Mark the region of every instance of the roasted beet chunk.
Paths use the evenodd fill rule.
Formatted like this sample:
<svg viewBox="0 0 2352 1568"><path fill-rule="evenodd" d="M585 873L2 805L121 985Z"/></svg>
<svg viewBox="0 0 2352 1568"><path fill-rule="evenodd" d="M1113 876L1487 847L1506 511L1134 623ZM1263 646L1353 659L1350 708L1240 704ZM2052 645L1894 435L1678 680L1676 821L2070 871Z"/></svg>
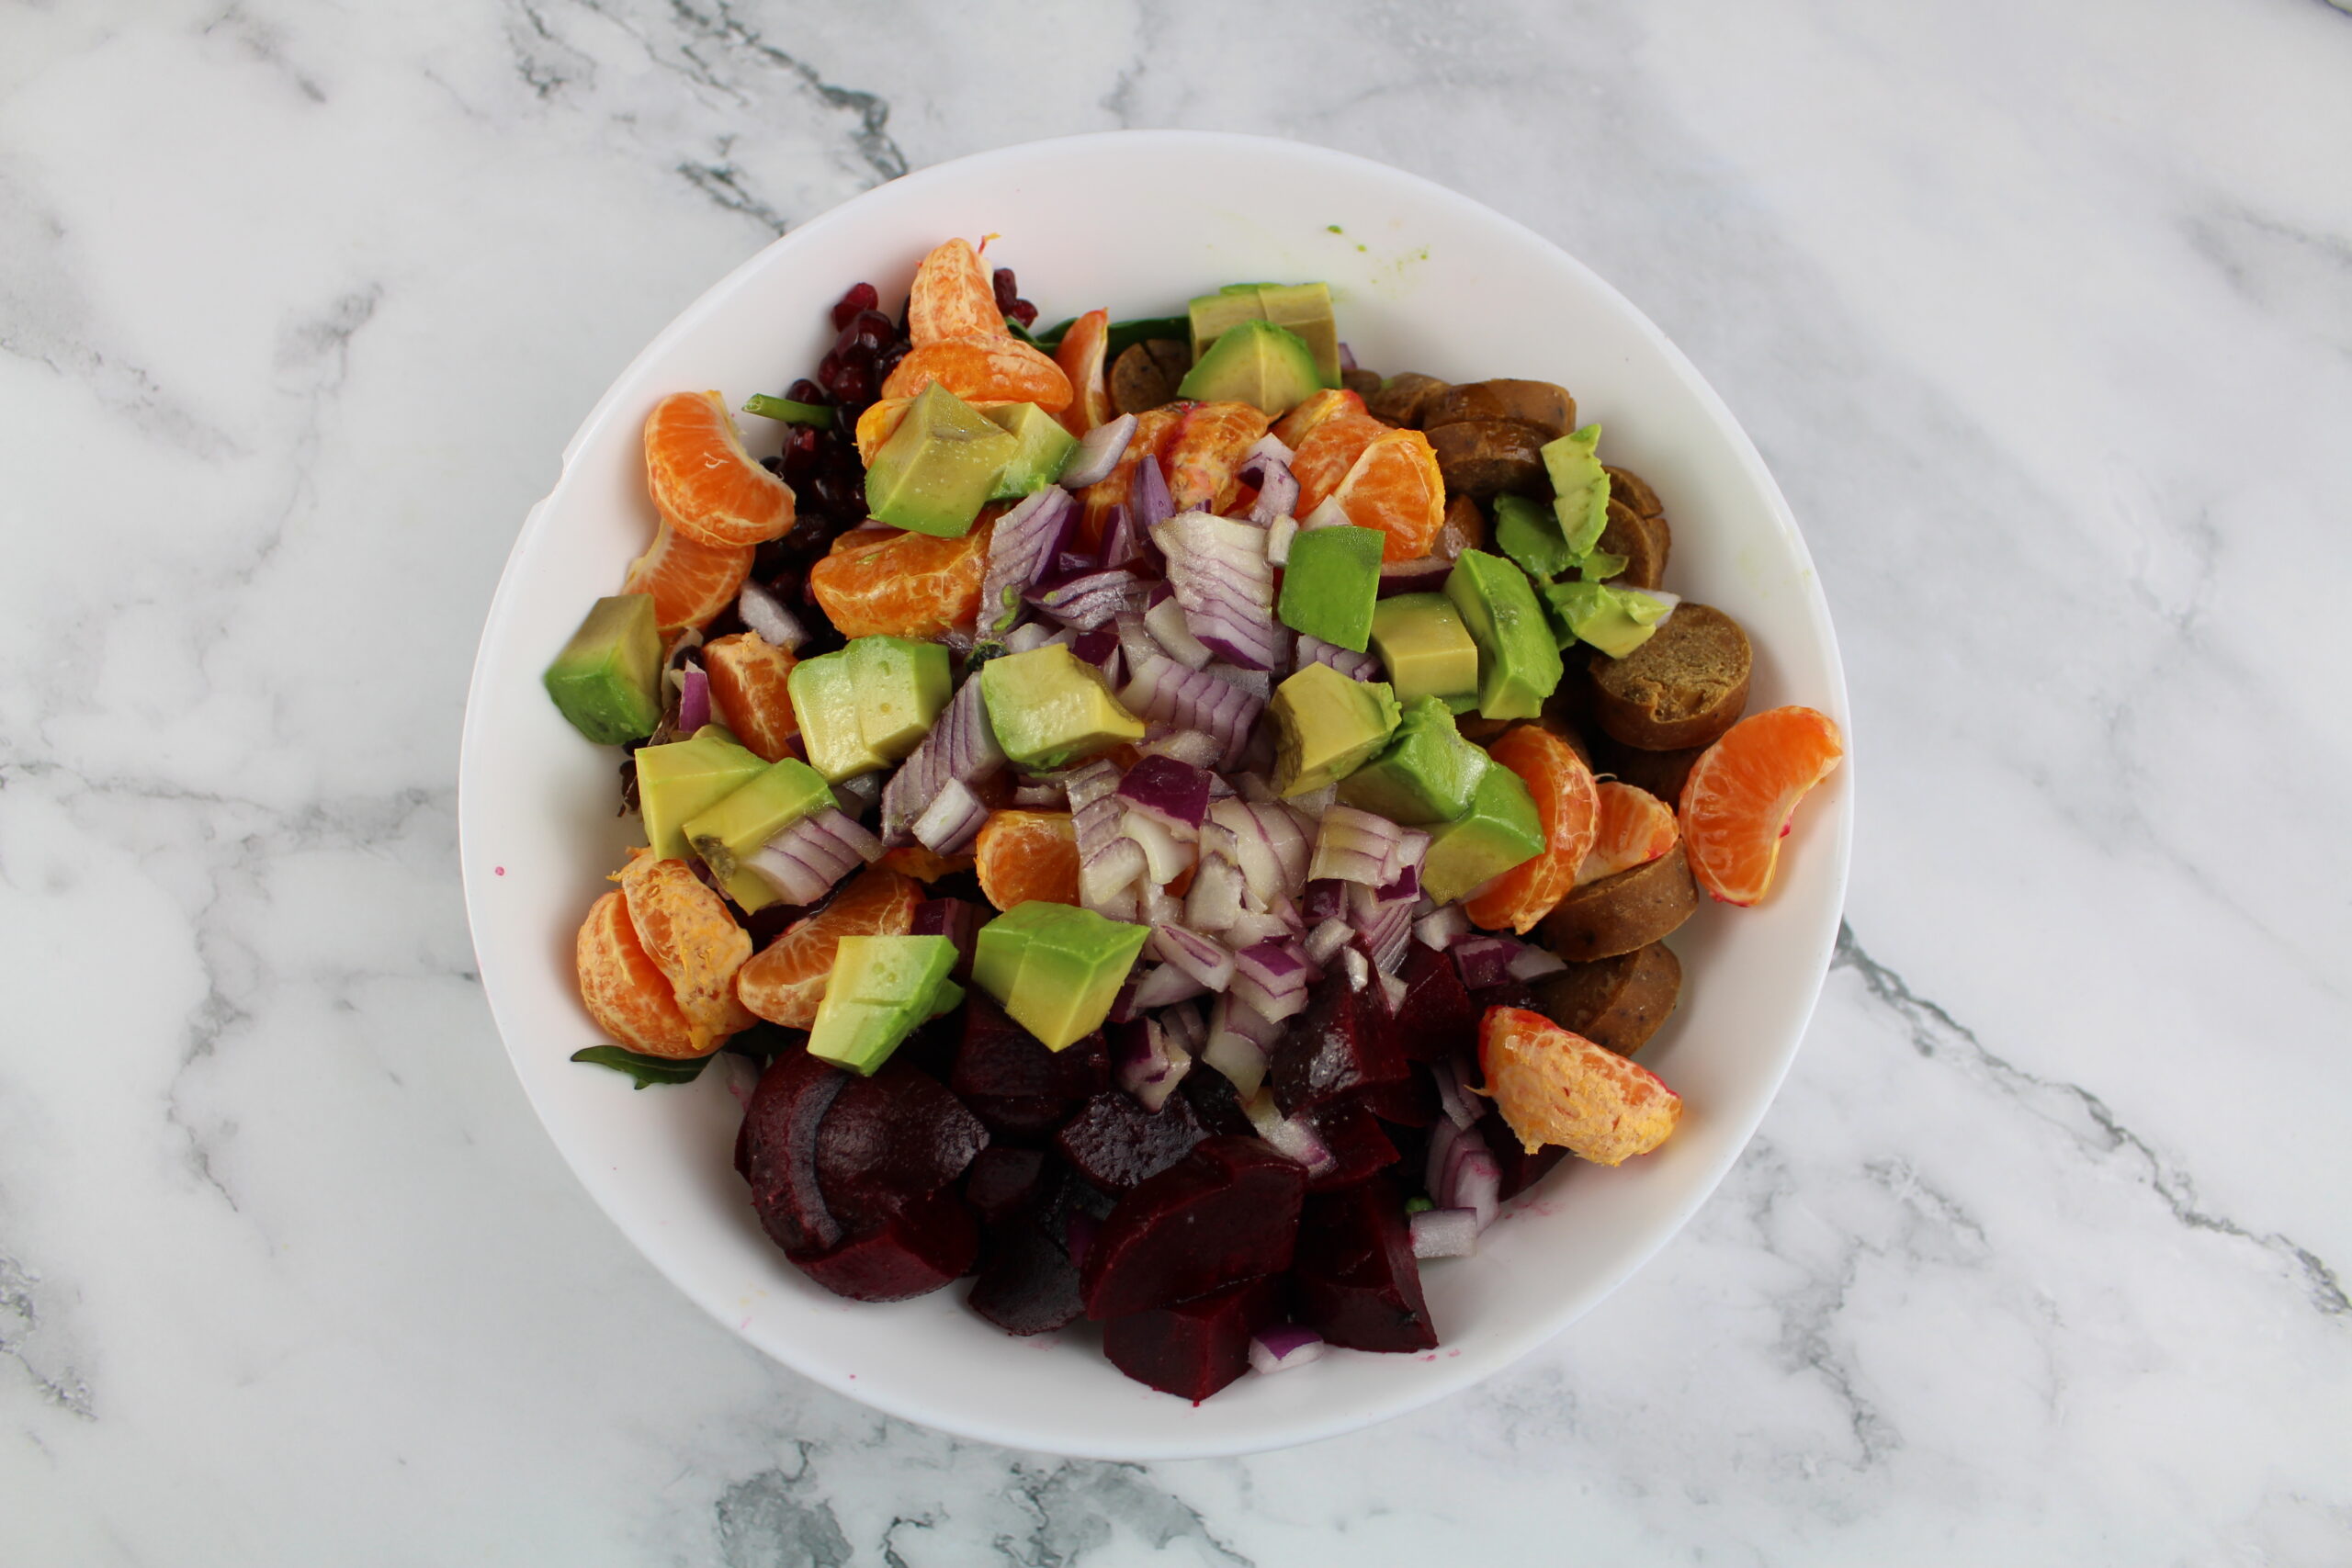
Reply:
<svg viewBox="0 0 2352 1568"><path fill-rule="evenodd" d="M984 1222L990 1224L1041 1208L1051 1198L1060 1175L1060 1163L1043 1150L991 1146L979 1152L966 1176L965 1191L967 1200Z"/></svg>
<svg viewBox="0 0 2352 1568"><path fill-rule="evenodd" d="M1373 1086L1404 1081L1408 1066L1392 1033L1392 1023L1373 994L1350 988L1345 968L1335 965L1329 976L1318 986L1306 1010L1300 1015L1272 1053L1271 1081L1277 1106L1286 1117Z"/></svg>
<svg viewBox="0 0 2352 1568"><path fill-rule="evenodd" d="M1406 998L1392 1025L1403 1054L1419 1062L1436 1062L1475 1050L1478 1013L1461 980L1457 967L1446 954L1415 941L1408 944L1408 953L1397 975L1407 987Z"/></svg>
<svg viewBox="0 0 2352 1568"><path fill-rule="evenodd" d="M1559 1145L1544 1145L1532 1155L1526 1153L1520 1139L1497 1111L1489 1110L1477 1122L1477 1130L1500 1168L1499 1200L1506 1201L1531 1188L1566 1156L1569 1151Z"/></svg>
<svg viewBox="0 0 2352 1568"><path fill-rule="evenodd" d="M989 1140L985 1127L933 1077L894 1059L872 1078L854 1078L842 1088L819 1128L815 1162L818 1179L828 1207L848 1233L872 1228L956 1179Z"/></svg>
<svg viewBox="0 0 2352 1568"><path fill-rule="evenodd" d="M1397 1127L1418 1129L1430 1127L1442 1112L1434 1085L1426 1067L1415 1063L1407 1079L1366 1089L1358 1098L1360 1103L1380 1120Z"/></svg>
<svg viewBox="0 0 2352 1568"><path fill-rule="evenodd" d="M1080 1175L1098 1188L1121 1193L1175 1164L1207 1135L1184 1097L1173 1094L1159 1112L1148 1111L1123 1091L1107 1090L1095 1096L1057 1132L1054 1145Z"/></svg>
<svg viewBox="0 0 2352 1568"><path fill-rule="evenodd" d="M1103 1327L1105 1355L1125 1375L1158 1390L1199 1403L1247 1371L1251 1337L1281 1316L1282 1295L1278 1280L1271 1275L1186 1301L1111 1320Z"/></svg>
<svg viewBox="0 0 2352 1568"><path fill-rule="evenodd" d="M878 1227L851 1237L831 1249L795 1260L810 1278L838 1294L860 1301L879 1302L904 1300L939 1289L968 1271L978 1257L980 1235L970 1210L952 1189L944 1189L910 1205Z"/></svg>
<svg viewBox="0 0 2352 1568"><path fill-rule="evenodd" d="M838 1244L843 1232L823 1198L815 1166L820 1123L853 1076L798 1049L778 1056L763 1074L749 1102L738 1144L738 1168L750 1186L754 1209L769 1236L796 1260Z"/></svg>
<svg viewBox="0 0 2352 1568"><path fill-rule="evenodd" d="M1289 1268L1298 1238L1298 1218L1306 1183L1303 1168L1261 1142L1219 1136L1204 1141L1179 1163L1139 1185L1118 1202L1093 1238L1080 1265L1087 1316L1105 1320L1162 1306Z"/></svg>
<svg viewBox="0 0 2352 1568"><path fill-rule="evenodd" d="M1384 1177L1308 1199L1301 1222L1297 1259L1292 1275L1297 1320L1319 1331L1330 1343L1365 1350L1395 1352L1430 1349L1439 1343L1425 1303L1400 1192Z"/></svg>
<svg viewBox="0 0 2352 1568"><path fill-rule="evenodd" d="M1309 1120L1333 1156L1333 1163L1319 1175L1310 1177L1309 1187L1312 1191L1331 1190L1359 1182L1397 1161L1399 1153L1372 1113L1356 1101L1343 1100L1309 1112Z"/></svg>
<svg viewBox="0 0 2352 1568"><path fill-rule="evenodd" d="M1051 1097L1004 1097L967 1095L962 1097L967 1107L988 1129L992 1139L1029 1143L1046 1141L1077 1107L1078 1101Z"/></svg>
<svg viewBox="0 0 2352 1568"><path fill-rule="evenodd" d="M1108 1053L1100 1033L1088 1036L1055 1053L1009 1018L989 998L974 993L966 1002L962 1035L949 1083L958 1095L1080 1100L1104 1089L1109 1083Z"/></svg>
<svg viewBox="0 0 2352 1568"><path fill-rule="evenodd" d="M1189 1100L1200 1123L1213 1135L1253 1136L1256 1131L1242 1108L1241 1099L1230 1080L1220 1071L1197 1063L1180 1082L1178 1092Z"/></svg>
<svg viewBox="0 0 2352 1568"><path fill-rule="evenodd" d="M1080 1274L1063 1245L1049 1235L1039 1214L1025 1214L989 1230L987 1260L967 1301L975 1313L1012 1335L1024 1336L1057 1330L1080 1316Z"/></svg>

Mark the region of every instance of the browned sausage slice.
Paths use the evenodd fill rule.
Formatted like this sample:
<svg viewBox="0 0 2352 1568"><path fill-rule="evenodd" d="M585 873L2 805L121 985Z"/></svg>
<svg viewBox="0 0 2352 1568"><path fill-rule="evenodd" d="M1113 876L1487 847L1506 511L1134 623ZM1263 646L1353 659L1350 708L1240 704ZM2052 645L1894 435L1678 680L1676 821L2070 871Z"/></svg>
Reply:
<svg viewBox="0 0 2352 1568"><path fill-rule="evenodd" d="M1629 746L1659 751L1710 745L1743 716L1748 692L1753 656L1747 637L1735 620L1711 606L1687 602L1678 605L1645 643L1623 659L1595 658L1589 666L1599 723L1609 735Z"/></svg>
<svg viewBox="0 0 2352 1568"><path fill-rule="evenodd" d="M1605 552L1624 556L1628 566L1611 581L1623 586L1643 589L1662 587L1670 549L1670 532L1663 515L1644 516L1612 495L1607 505L1607 523L1596 547Z"/></svg>
<svg viewBox="0 0 2352 1568"><path fill-rule="evenodd" d="M1114 410L1120 413L1141 413L1172 401L1190 362L1188 346L1171 340L1149 340L1130 345L1113 364L1108 378L1108 388Z"/></svg>
<svg viewBox="0 0 2352 1568"><path fill-rule="evenodd" d="M1449 494L1487 498L1505 492L1542 495L1549 480L1540 449L1549 437L1534 426L1505 420L1482 420L1429 427L1427 433Z"/></svg>
<svg viewBox="0 0 2352 1568"><path fill-rule="evenodd" d="M1432 432L1447 424L1500 419L1524 424L1541 433L1541 442L1559 438L1576 427L1575 401L1564 388L1549 383L1512 379L1497 379L1453 386L1421 407L1421 428Z"/></svg>
<svg viewBox="0 0 2352 1568"><path fill-rule="evenodd" d="M1627 953L1657 942L1678 928L1698 907L1698 893L1680 841L1661 858L1572 890L1545 919L1543 930L1546 944L1561 957L1576 964Z"/></svg>
<svg viewBox="0 0 2352 1568"><path fill-rule="evenodd" d="M1418 373L1406 372L1385 378L1375 392L1364 394L1367 412L1387 423L1404 428L1419 428L1425 405L1433 398L1450 389L1446 382Z"/></svg>
<svg viewBox="0 0 2352 1568"><path fill-rule="evenodd" d="M1677 1004L1682 971L1675 953L1656 942L1629 953L1597 961L1572 964L1567 971L1541 978L1533 987L1540 1010L1562 1026L1621 1055L1631 1055L1656 1032Z"/></svg>

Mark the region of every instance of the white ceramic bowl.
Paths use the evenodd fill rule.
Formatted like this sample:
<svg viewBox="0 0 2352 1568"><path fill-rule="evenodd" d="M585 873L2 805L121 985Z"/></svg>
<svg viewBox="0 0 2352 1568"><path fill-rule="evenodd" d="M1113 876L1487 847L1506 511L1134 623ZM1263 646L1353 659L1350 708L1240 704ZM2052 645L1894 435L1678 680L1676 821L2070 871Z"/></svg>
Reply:
<svg viewBox="0 0 2352 1568"><path fill-rule="evenodd" d="M599 400L564 452L560 479L526 521L490 611L472 682L459 771L462 860L469 916L488 1001L532 1103L580 1179L627 1235L688 1296L751 1342L815 1381L889 1413L968 1437L1063 1454L1134 1459L1226 1454L1289 1445L1364 1426L1468 1387L1558 1334L1655 1253L1709 1195L1756 1128L1792 1057L1825 974L1839 917L1850 836L1850 769L1840 772L1801 812L1770 899L1758 909L1703 908L1673 940L1686 967L1683 1005L1641 1057L1684 1097L1681 1128L1660 1151L1615 1170L1570 1163L1513 1205L1472 1258L1432 1263L1424 1280L1443 1348L1422 1357L1335 1352L1300 1371L1243 1379L1199 1407L1125 1380L1082 1325L1040 1340L1011 1339L967 1310L961 1287L892 1306L847 1303L809 1284L763 1235L729 1160L739 1110L717 1071L687 1088L635 1092L622 1076L566 1060L601 1037L576 998L571 959L573 932L630 839L614 815L616 754L582 740L544 696L539 674L596 596L611 592L654 526L641 470L640 423L651 402L671 390L721 388L732 402L809 373L831 342L828 310L852 282L872 280L895 306L922 254L946 236L996 234L989 260L1012 266L1046 321L1105 305L1115 318L1181 311L1184 299L1232 279L1329 280L1344 337L1367 367L1466 380L1510 375L1564 382L1604 429L1603 456L1643 473L1663 497L1676 533L1669 586L1739 618L1757 650L1751 709L1802 702L1847 721L1844 687L1826 608L1793 519L1749 441L1690 365L1623 297L1548 241L1464 197L1394 169L1308 145L1231 135L1137 131L1020 145L924 170L859 197L776 241L722 280L657 337Z"/></svg>

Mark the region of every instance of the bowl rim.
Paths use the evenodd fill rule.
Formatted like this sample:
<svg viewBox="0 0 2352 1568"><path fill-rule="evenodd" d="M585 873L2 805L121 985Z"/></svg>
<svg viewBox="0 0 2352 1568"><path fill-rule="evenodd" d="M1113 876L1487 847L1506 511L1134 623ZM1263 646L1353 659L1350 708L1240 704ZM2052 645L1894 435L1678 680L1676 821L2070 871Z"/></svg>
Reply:
<svg viewBox="0 0 2352 1568"><path fill-rule="evenodd" d="M963 1438L1073 1457L1143 1461L1234 1456L1301 1445L1396 1419L1483 1382L1544 1348L1653 1260L1713 1195L1768 1114L1804 1040L1833 961L1849 886L1855 818L1855 744L1844 665L1818 572L1790 506L1745 428L1688 356L1623 293L1562 246L1517 219L1427 177L1371 158L1295 139L1226 131L1130 129L1045 138L989 149L923 167L860 192L811 217L756 250L700 293L618 370L564 446L555 480L524 514L484 618L468 684L458 778L458 860L469 931L492 1021L542 1129L607 1220L670 1283L736 1337L811 1381L882 1413ZM1804 611L1823 656L1829 684L1815 703L1838 723L1846 743L1827 841L1813 849L1828 856L1830 889L1804 941L1817 956L1789 1043L1757 1098L1753 1113L1647 1239L1593 1281L1576 1309L1464 1364L1463 1377L1400 1385L1398 1394L1368 1414L1353 1410L1286 1421L1260 1440L1146 1441L1071 1447L1011 1416L997 1427L948 1416L857 1381L822 1360L805 1361L739 1327L733 1307L690 1284L661 1237L624 1226L605 1197L600 1173L585 1168L549 1123L517 1055L519 1048L482 957L483 879L473 862L469 804L485 787L479 774L490 651L525 589L514 569L571 475L577 454L614 419L640 369L727 303L748 276L880 202L908 200L960 178L1067 151L1098 146L1260 152L1398 182L1427 205L1511 229L1621 313L1713 423L1804 573Z"/></svg>

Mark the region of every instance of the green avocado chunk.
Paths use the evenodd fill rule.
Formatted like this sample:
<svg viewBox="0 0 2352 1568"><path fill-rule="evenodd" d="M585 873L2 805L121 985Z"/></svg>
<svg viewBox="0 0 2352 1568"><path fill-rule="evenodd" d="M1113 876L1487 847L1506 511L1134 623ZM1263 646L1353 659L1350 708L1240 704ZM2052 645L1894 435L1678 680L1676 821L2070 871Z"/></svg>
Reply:
<svg viewBox="0 0 2352 1568"><path fill-rule="evenodd" d="M1596 453L1601 427L1594 423L1544 445L1540 450L1555 491L1555 511L1563 538L1571 558L1585 556L1594 549L1605 527L1611 482Z"/></svg>
<svg viewBox="0 0 2352 1568"><path fill-rule="evenodd" d="M586 738L599 744L619 744L650 736L659 726L662 713L660 684L662 652L652 597L643 592L600 598L544 674L544 683L560 712Z"/></svg>
<svg viewBox="0 0 2352 1568"><path fill-rule="evenodd" d="M723 799L770 766L718 725L706 725L686 739L640 748L634 753L641 818L652 852L660 858L686 858L691 851L683 825Z"/></svg>
<svg viewBox="0 0 2352 1568"><path fill-rule="evenodd" d="M865 479L866 504L873 519L911 531L952 538L965 535L994 491L999 475L1020 449L1017 437L933 381L916 396L898 428L876 453Z"/></svg>
<svg viewBox="0 0 2352 1568"><path fill-rule="evenodd" d="M866 742L858 707L858 692L845 649L797 662L787 675L787 690L799 728L803 750L811 766L830 784L882 768L888 761Z"/></svg>
<svg viewBox="0 0 2352 1568"><path fill-rule="evenodd" d="M1544 846L1543 829L1532 797L1524 782L1506 767L1490 764L1479 777L1467 812L1434 830L1420 873L1422 891L1441 905L1466 897L1485 883L1541 852Z"/></svg>
<svg viewBox="0 0 2352 1568"><path fill-rule="evenodd" d="M1577 639L1595 647L1611 658L1623 658L1645 643L1672 607L1668 601L1640 590L1618 587L1600 582L1581 581L1546 585L1542 593L1562 625Z"/></svg>
<svg viewBox="0 0 2352 1568"><path fill-rule="evenodd" d="M1555 638L1526 576L1518 566L1500 557L1474 549L1463 551L1447 581L1443 593L1458 611L1478 651L1478 712L1487 718L1535 717L1562 678L1564 668Z"/></svg>
<svg viewBox="0 0 2352 1568"><path fill-rule="evenodd" d="M1185 376L1178 388L1179 398L1208 401L1246 402L1274 417L1284 414L1322 385L1314 352L1302 336L1262 318L1241 321L1221 334Z"/></svg>
<svg viewBox="0 0 2352 1568"><path fill-rule="evenodd" d="M1057 419L1032 403L1017 403L987 411L986 417L1014 436L1018 447L998 474L990 499L1001 500L1020 498L1046 488L1057 480L1077 452L1078 441Z"/></svg>
<svg viewBox="0 0 2352 1568"><path fill-rule="evenodd" d="M1524 496L1504 493L1494 498L1494 537L1498 549L1538 581L1557 577L1579 561L1564 538L1555 512Z"/></svg>
<svg viewBox="0 0 2352 1568"><path fill-rule="evenodd" d="M1457 713L1476 705L1478 684L1478 649L1459 612L1442 593L1399 594L1376 603L1370 635L1370 648L1379 658L1400 703L1426 695L1436 696Z"/></svg>
<svg viewBox="0 0 2352 1568"><path fill-rule="evenodd" d="M808 763L830 784L881 768L910 752L927 733L950 694L951 677L944 646L887 636L855 638L841 650L795 663L786 682Z"/></svg>
<svg viewBox="0 0 2352 1568"><path fill-rule="evenodd" d="M1339 525L1298 532L1291 540L1277 611L1280 620L1293 629L1359 653L1366 649L1374 620L1385 535L1378 530Z"/></svg>
<svg viewBox="0 0 2352 1568"><path fill-rule="evenodd" d="M991 659L979 669L983 701L998 744L1015 763L1033 772L1052 772L1092 757L1122 742L1142 739L1146 725L1119 703L1096 667L1078 659L1065 644L1047 644L1037 649Z"/></svg>
<svg viewBox="0 0 2352 1568"><path fill-rule="evenodd" d="M957 957L953 941L944 935L876 935L842 937L807 1043L809 1055L870 1077L915 1028L934 1013L941 987L954 985L947 977Z"/></svg>
<svg viewBox="0 0 2352 1568"><path fill-rule="evenodd" d="M1305 342L1313 355L1320 386L1332 389L1340 386L1339 343L1328 285L1318 282L1293 285L1246 283L1225 286L1216 293L1190 300L1189 313L1193 357L1197 364L1221 336L1244 321L1263 320L1286 329Z"/></svg>
<svg viewBox="0 0 2352 1568"><path fill-rule="evenodd" d="M1150 932L1147 926L1112 920L1074 906L1030 900L989 922L978 931L972 974L973 982L1001 1004L1008 1015L1052 1050L1060 1051L1101 1026Z"/></svg>
<svg viewBox="0 0 2352 1568"><path fill-rule="evenodd" d="M775 761L684 823L683 835L691 848L721 880L731 883L741 870L741 862L799 819L838 804L821 775L802 761L787 757ZM746 880L765 888L764 880L753 877Z"/></svg>
<svg viewBox="0 0 2352 1568"><path fill-rule="evenodd" d="M1436 696L1422 696L1405 705L1401 722L1388 748L1340 783L1338 799L1347 805L1381 815L1403 826L1419 826L1453 820L1469 810L1479 779L1494 765L1485 751L1461 736L1451 710Z"/></svg>
<svg viewBox="0 0 2352 1568"><path fill-rule="evenodd" d="M1391 688L1385 683L1353 680L1318 661L1302 668L1276 688L1265 714L1274 726L1276 753L1273 788L1284 798L1314 792L1351 773L1385 746L1401 717Z"/></svg>

